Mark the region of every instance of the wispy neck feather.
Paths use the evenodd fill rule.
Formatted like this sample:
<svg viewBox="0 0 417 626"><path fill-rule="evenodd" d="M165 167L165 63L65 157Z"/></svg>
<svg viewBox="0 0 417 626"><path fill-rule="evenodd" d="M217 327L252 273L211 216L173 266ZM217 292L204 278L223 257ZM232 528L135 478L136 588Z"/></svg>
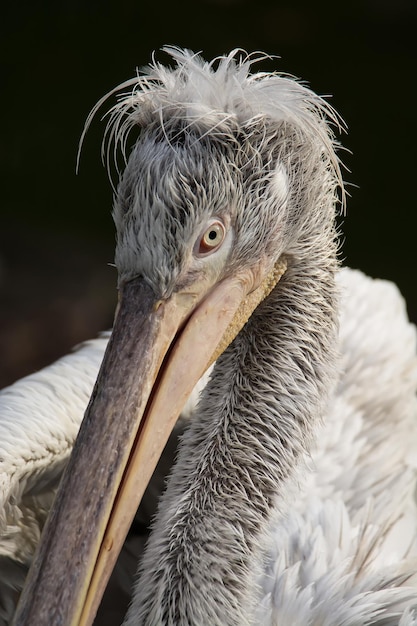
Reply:
<svg viewBox="0 0 417 626"><path fill-rule="evenodd" d="M141 568L142 572L126 624L185 626L190 625L232 626L251 624L252 607L256 597L256 565L261 555L266 531L272 516L286 507L285 493L310 444L315 426L322 415L328 392L331 388L335 357L333 350L336 340L335 246L333 230L320 224L307 246L308 254L294 248L287 272L273 292L258 308L234 342L218 361L211 380L201 401L198 414L184 438L176 465L161 503L154 530ZM329 210L325 221L332 222Z"/></svg>

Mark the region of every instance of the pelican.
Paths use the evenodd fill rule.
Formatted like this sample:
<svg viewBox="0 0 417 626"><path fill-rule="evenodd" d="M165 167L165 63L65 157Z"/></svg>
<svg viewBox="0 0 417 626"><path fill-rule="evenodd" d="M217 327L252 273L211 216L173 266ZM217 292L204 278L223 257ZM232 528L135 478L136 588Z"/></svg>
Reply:
<svg viewBox="0 0 417 626"><path fill-rule="evenodd" d="M254 58L235 51L210 63L191 52L170 47L174 68L154 62L139 76L122 84L118 103L110 110L104 154L108 164L120 153L126 160L115 191L114 210L119 298L112 334L94 341L51 367L3 391L2 401L2 564L11 571L8 587L18 596L24 567L34 558L12 623L17 626L92 625L105 588L140 501L178 417L191 396L189 416L165 490L161 497L124 622L125 626L241 626L278 624L282 626L417 625L417 511L414 497L417 468L417 369L415 328L409 324L401 296L392 284L373 280L356 271L338 268L335 216L344 194L333 129L340 121L331 106L294 78L273 73L250 73ZM139 134L128 159L126 141L134 128ZM17 598L1 590L11 613ZM50 503L62 472L57 497ZM94 390L93 382L103 356Z"/></svg>

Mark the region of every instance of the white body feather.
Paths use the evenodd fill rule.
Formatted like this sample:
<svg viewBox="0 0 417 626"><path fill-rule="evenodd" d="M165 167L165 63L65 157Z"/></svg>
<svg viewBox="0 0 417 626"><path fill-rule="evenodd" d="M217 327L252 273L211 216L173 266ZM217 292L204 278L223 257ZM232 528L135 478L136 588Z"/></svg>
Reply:
<svg viewBox="0 0 417 626"><path fill-rule="evenodd" d="M345 269L338 274L342 297L340 336L341 363L339 380L309 463L286 515L276 521L271 530L270 550L261 575L256 623L286 626L351 626L377 623L404 626L417 625L417 514L414 496L417 471L417 365L415 328L407 322L404 303L395 286L384 281L371 280L359 272ZM95 380L107 341L107 335L89 342L45 369L22 380L0 393L0 624L9 625L20 587L23 583L25 567L31 558L61 473L76 435ZM187 413L191 415L197 392L188 405Z"/></svg>
<svg viewBox="0 0 417 626"><path fill-rule="evenodd" d="M300 490L284 518L277 521L271 530L272 543L267 563L261 578L262 598L258 608L256 623L292 626L339 626L373 624L417 624L417 615L409 607L417 608L417 511L415 497L417 458L417 372L415 327L407 323L404 304L395 286L385 281L371 280L359 272L345 269L339 275L342 294L340 333L341 368L339 381L310 459L309 468L300 481ZM403 588L389 582L402 574Z"/></svg>

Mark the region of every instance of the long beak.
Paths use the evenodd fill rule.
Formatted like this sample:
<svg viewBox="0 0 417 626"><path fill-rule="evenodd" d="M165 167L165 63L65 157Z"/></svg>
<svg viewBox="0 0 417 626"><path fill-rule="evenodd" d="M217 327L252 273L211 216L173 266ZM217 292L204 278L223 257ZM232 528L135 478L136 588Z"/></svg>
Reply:
<svg viewBox="0 0 417 626"><path fill-rule="evenodd" d="M191 293L176 293L167 301L157 301L148 285L138 278L124 286L113 331L93 393L56 499L46 525L15 616L14 626L72 626L91 625L106 585L141 499L176 420L194 386L216 356L219 344L222 350L231 339L226 331L232 326L250 289L242 277L222 281L199 302L197 296ZM253 308L267 294L263 291L257 294ZM248 316L239 322L240 328Z"/></svg>

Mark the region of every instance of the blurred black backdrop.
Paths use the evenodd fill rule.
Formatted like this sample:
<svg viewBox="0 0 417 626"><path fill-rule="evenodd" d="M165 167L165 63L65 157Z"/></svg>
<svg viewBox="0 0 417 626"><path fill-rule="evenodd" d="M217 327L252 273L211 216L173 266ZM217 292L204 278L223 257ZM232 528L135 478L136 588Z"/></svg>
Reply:
<svg viewBox="0 0 417 626"><path fill-rule="evenodd" d="M87 113L103 94L132 75L164 44L174 44L202 52L207 59L239 46L249 51L261 50L282 57L263 64L263 69L278 69L305 79L317 93L333 96L331 101L347 123L349 131L340 141L352 152L343 153L350 196L347 215L342 224L345 235L343 261L374 276L395 280L406 297L411 317L417 322L417 290L415 286L415 193L417 3L413 0L373 0L313 3L308 0L226 0L135 2L128 0L22 0L3 8L0 26L1 110L0 160L1 171L0 270L0 387L50 362L78 342L111 325L115 300L115 272L108 264L112 262L114 236L111 215L112 193L99 157L103 124L96 120L85 141L79 175L74 175L77 145Z"/></svg>

